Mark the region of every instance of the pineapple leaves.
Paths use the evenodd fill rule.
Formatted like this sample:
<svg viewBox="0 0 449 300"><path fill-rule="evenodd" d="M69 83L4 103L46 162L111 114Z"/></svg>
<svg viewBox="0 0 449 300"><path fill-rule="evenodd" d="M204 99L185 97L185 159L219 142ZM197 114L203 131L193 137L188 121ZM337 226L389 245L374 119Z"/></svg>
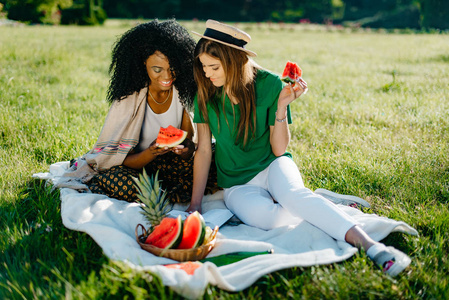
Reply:
<svg viewBox="0 0 449 300"><path fill-rule="evenodd" d="M163 190L159 180L158 179L158 175L159 171L157 171L155 175L149 176L148 175L145 169L144 169L142 174L139 174L139 178L132 177L138 190L137 196L141 203L142 214L152 226L153 228L159 224L172 208L171 202L169 200L166 196L167 194L165 190Z"/></svg>

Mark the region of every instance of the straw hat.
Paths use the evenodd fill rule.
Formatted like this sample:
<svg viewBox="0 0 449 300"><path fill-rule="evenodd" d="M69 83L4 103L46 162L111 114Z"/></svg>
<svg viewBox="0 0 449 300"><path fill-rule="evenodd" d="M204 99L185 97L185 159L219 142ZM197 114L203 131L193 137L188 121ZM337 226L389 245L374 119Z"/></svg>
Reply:
<svg viewBox="0 0 449 300"><path fill-rule="evenodd" d="M206 23L206 29L203 35L196 32L192 31L194 34L206 39L208 39L231 47L245 52L250 56L256 57L257 55L255 52L245 49L245 45L251 41L250 35L243 31L235 27L221 23L217 21L208 19Z"/></svg>

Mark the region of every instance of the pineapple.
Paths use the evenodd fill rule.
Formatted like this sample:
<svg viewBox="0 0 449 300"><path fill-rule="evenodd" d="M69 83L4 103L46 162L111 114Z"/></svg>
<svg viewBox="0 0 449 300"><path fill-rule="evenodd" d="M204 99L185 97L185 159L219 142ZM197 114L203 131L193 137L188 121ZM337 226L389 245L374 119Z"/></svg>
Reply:
<svg viewBox="0 0 449 300"><path fill-rule="evenodd" d="M142 210L141 212L145 217L152 227L151 226L152 231L157 225L159 225L163 218L167 216L168 212L173 208L168 198L166 198L166 192L161 187L158 177L159 169L154 176L148 176L144 167L143 174L139 174L139 179L132 177L135 182L139 193L137 196L140 200L143 205L141 206Z"/></svg>

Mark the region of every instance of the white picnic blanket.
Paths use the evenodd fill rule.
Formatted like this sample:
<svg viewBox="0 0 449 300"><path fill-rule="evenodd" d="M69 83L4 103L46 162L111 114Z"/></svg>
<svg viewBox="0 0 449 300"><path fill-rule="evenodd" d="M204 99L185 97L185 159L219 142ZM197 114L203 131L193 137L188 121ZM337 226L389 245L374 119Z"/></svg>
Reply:
<svg viewBox="0 0 449 300"><path fill-rule="evenodd" d="M135 229L138 223L147 226L138 203L130 203L91 193L80 193L70 188L61 188L61 212L63 224L70 229L87 233L96 241L110 259L122 262L137 270L149 271L160 276L164 285L171 287L174 291L187 298L194 299L202 296L209 283L227 291L240 291L250 286L262 276L275 271L297 266L323 265L346 260L356 253L357 249L347 243L335 240L319 229L304 221L297 224L267 231L242 224L237 226L225 225L220 228L215 248L210 252L209 257L239 251L260 252L273 249L275 254L254 256L229 265L218 267L209 262L204 263L192 276L181 270L165 268L164 264L177 263L172 260L155 256L141 249L135 238ZM339 206L356 219L364 230L377 242L393 232L401 232L417 236L418 232L406 223L371 214L366 214L351 207ZM50 172L34 174L33 177L48 180L55 183L68 165L67 161L50 166ZM211 196L205 196L203 203L203 212L214 208L225 208L221 191ZM184 209L181 205L176 209Z"/></svg>

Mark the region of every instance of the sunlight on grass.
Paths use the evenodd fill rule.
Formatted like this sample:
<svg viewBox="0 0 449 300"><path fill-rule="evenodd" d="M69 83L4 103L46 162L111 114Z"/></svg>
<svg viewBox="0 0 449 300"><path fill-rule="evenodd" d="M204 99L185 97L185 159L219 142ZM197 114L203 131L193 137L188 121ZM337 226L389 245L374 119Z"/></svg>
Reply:
<svg viewBox="0 0 449 300"><path fill-rule="evenodd" d="M247 47L258 53L257 62L276 73L281 73L287 60L299 62L310 91L292 104L293 122L291 126L292 141L289 149L302 173L307 187L325 188L366 198L372 205L370 212L406 222L419 231L420 238L394 234L386 238L386 243L402 249L412 257L412 265L402 276L392 279L381 274L363 252L342 263L317 267L288 269L264 276L249 289L236 293L228 293L214 287L208 287L204 298L242 299L279 298L447 299L449 220L448 204L449 200L449 44L447 35L423 34L388 34L376 32L331 31L316 27L243 24L254 40ZM47 172L50 164L83 155L95 143L107 112L106 94L111 47L117 37L137 22L133 20L109 20L104 27L44 26L0 27L0 202L0 298L10 299L57 298L138 298L171 299L179 297L151 274L135 271L107 259L96 244L88 235L66 229L61 222L59 193L30 177L34 172ZM204 23L182 22L189 30L202 31Z"/></svg>

